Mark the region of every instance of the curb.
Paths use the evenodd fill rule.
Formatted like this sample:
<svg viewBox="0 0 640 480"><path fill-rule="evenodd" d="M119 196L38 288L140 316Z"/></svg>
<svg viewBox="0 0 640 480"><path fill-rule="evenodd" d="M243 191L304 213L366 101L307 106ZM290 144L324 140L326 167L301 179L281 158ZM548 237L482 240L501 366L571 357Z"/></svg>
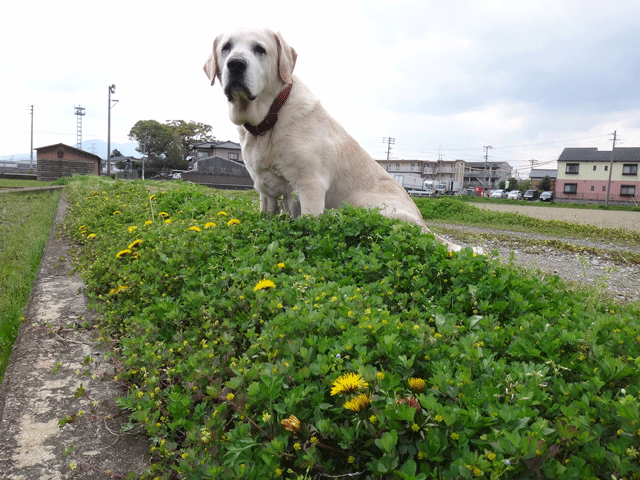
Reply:
<svg viewBox="0 0 640 480"><path fill-rule="evenodd" d="M128 414L121 412L114 399L126 395L125 388L112 380L114 369L104 358L104 351L97 342L98 333L90 327L95 323L95 314L88 310L84 282L74 271L68 257L74 243L57 233L57 227L63 220L68 204L62 195L39 268L0 391L0 479L84 479L123 478L131 472L139 474L149 466L150 441L139 429L122 432L122 426L128 423Z"/></svg>

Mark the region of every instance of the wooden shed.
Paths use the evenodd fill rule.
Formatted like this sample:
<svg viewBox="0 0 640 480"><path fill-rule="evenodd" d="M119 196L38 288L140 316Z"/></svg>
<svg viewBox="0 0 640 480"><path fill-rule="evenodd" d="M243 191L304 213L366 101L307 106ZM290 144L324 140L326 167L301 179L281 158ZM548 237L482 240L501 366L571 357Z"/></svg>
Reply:
<svg viewBox="0 0 640 480"><path fill-rule="evenodd" d="M36 148L37 154L37 179L47 181L55 180L62 177L70 177L76 174L82 175L91 174L99 175L100 161L100 157L94 154L60 143L58 144Z"/></svg>

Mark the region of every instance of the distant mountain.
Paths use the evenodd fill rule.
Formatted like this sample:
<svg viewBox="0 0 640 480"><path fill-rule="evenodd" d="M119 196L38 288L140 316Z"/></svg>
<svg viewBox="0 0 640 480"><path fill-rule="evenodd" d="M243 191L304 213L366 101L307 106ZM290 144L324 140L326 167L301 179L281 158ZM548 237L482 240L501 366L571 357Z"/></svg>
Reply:
<svg viewBox="0 0 640 480"><path fill-rule="evenodd" d="M89 139L82 142L82 150L98 155L102 159L106 159L107 153L107 142L98 139L94 140ZM140 158L143 155L134 149L139 145L135 142L121 143L117 143L111 142L111 152L116 149L124 156L132 156ZM20 161L24 162L30 160L30 153L17 153L12 155L0 155L0 162L16 162ZM34 160L38 159L34 148ZM77 146L73 143L72 148Z"/></svg>

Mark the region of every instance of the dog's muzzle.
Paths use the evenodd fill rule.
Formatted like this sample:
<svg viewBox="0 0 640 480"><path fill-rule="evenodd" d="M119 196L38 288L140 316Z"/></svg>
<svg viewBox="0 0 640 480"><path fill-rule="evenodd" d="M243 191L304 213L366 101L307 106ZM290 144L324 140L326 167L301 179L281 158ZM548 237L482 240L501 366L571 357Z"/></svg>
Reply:
<svg viewBox="0 0 640 480"><path fill-rule="evenodd" d="M255 100L255 97L247 87L245 83L245 75L248 65L246 60L239 58L232 58L227 61L226 66L228 73L228 81L225 87L224 92L230 102L234 101L234 93L240 92L244 96L251 101Z"/></svg>

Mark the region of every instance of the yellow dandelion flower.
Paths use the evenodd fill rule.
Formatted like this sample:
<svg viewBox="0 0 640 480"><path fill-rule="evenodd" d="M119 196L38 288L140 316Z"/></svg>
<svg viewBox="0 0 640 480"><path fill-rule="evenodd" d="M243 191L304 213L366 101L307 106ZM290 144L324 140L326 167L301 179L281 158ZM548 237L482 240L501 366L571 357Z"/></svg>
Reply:
<svg viewBox="0 0 640 480"><path fill-rule="evenodd" d="M169 214L168 213L163 211L164 212L159 212L159 214L158 215L163 218L165 218L169 216Z"/></svg>
<svg viewBox="0 0 640 480"><path fill-rule="evenodd" d="M169 224L171 223L171 219L170 218L166 218L164 221L164 223Z"/></svg>
<svg viewBox="0 0 640 480"><path fill-rule="evenodd" d="M117 210L113 212L113 215L118 215L122 213L118 210Z"/></svg>
<svg viewBox="0 0 640 480"><path fill-rule="evenodd" d="M224 211L219 211L217 214L217 215L222 216L227 216L227 213Z"/></svg>
<svg viewBox="0 0 640 480"><path fill-rule="evenodd" d="M227 222L228 226L231 226L240 224L240 222L239 220L234 218L235 219L232 219Z"/></svg>
<svg viewBox="0 0 640 480"><path fill-rule="evenodd" d="M421 378L410 378L408 381L411 390L417 393L422 392L425 388L425 381Z"/></svg>
<svg viewBox="0 0 640 480"><path fill-rule="evenodd" d="M361 394L356 397L344 403L343 408L358 412L367 408L370 404L370 399L366 394Z"/></svg>
<svg viewBox="0 0 640 480"><path fill-rule="evenodd" d="M263 290L270 288L275 288L275 283L272 281L268 279L262 279L264 280L260 280L256 285L255 284L254 291Z"/></svg>
<svg viewBox="0 0 640 480"><path fill-rule="evenodd" d="M96 234L94 233L92 233L88 235L87 238L88 239L92 239L96 237Z"/></svg>
<svg viewBox="0 0 640 480"><path fill-rule="evenodd" d="M232 401L235 397L233 393L228 393L226 397L226 398L228 401Z"/></svg>
<svg viewBox="0 0 640 480"><path fill-rule="evenodd" d="M201 231L200 227L196 226L190 226L188 230L192 231L199 232Z"/></svg>
<svg viewBox="0 0 640 480"><path fill-rule="evenodd" d="M133 225L135 226L131 226L128 228L128 232L131 233L138 228L136 227L138 226Z"/></svg>
<svg viewBox="0 0 640 480"><path fill-rule="evenodd" d="M146 221L145 221L144 225L147 226L153 224L153 221L152 220L148 220Z"/></svg>
<svg viewBox="0 0 640 480"><path fill-rule="evenodd" d="M294 450L300 450L301 448L301 444L297 442L293 445Z"/></svg>
<svg viewBox="0 0 640 480"><path fill-rule="evenodd" d="M117 253L116 256L117 258L121 258L131 253L131 251L130 249L126 249Z"/></svg>
<svg viewBox="0 0 640 480"><path fill-rule="evenodd" d="M285 419L281 421L281 425L288 431L292 432L293 433L297 433L300 431L301 425L300 420L296 417L294 415L290 415L289 418Z"/></svg>
<svg viewBox="0 0 640 480"><path fill-rule="evenodd" d="M217 225L213 222L207 222L206 224L205 222L204 228L207 229L215 227Z"/></svg>
<svg viewBox="0 0 640 480"><path fill-rule="evenodd" d="M359 389L367 388L368 384L359 374L353 373L348 373L341 376L334 381L333 386L331 391L331 395L335 395L339 393L350 393L355 391Z"/></svg>
<svg viewBox="0 0 640 480"><path fill-rule="evenodd" d="M277 264L277 267L280 268L284 268L285 266L286 265L282 262L281 262Z"/></svg>
<svg viewBox="0 0 640 480"><path fill-rule="evenodd" d="M142 240L140 239L136 239L135 241L131 243L128 247L129 250L132 250L137 247L142 243Z"/></svg>

